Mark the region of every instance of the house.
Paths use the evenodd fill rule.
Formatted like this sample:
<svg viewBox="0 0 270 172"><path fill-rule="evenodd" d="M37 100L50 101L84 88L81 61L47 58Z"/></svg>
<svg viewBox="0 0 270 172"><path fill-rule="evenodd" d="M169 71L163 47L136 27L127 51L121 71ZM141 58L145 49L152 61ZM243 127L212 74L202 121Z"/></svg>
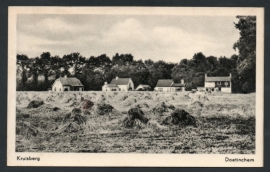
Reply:
<svg viewBox="0 0 270 172"><path fill-rule="evenodd" d="M80 81L80 80L75 77L71 77L63 76L65 77L61 77L57 79L56 79L52 86L52 91L84 91L84 86Z"/></svg>
<svg viewBox="0 0 270 172"><path fill-rule="evenodd" d="M102 91L119 91L119 87L115 84L107 84L107 82L105 82L102 88Z"/></svg>
<svg viewBox="0 0 270 172"><path fill-rule="evenodd" d="M171 91L185 91L185 84L179 83L173 83L171 87Z"/></svg>
<svg viewBox="0 0 270 172"><path fill-rule="evenodd" d="M175 82L171 79L161 79L159 80L158 80L157 84L154 90L156 91L167 92L183 91L185 91L185 86L184 81L182 78L181 83L173 83Z"/></svg>
<svg viewBox="0 0 270 172"><path fill-rule="evenodd" d="M136 89L136 91L150 91L151 89L152 88L148 85L146 85L140 84Z"/></svg>
<svg viewBox="0 0 270 172"><path fill-rule="evenodd" d="M211 77L208 77L206 73L205 76L205 81L204 88L205 86L205 91L217 91L231 93L232 91L231 74L228 76Z"/></svg>
<svg viewBox="0 0 270 172"><path fill-rule="evenodd" d="M166 92L170 92L171 90L171 85L173 84L173 80L171 79L162 79L158 80L156 87L154 89L155 91Z"/></svg>
<svg viewBox="0 0 270 172"><path fill-rule="evenodd" d="M107 84L107 82L105 82L102 88L102 91L129 91L134 90L134 84L131 78L121 78L117 77L113 79L112 80L110 84Z"/></svg>

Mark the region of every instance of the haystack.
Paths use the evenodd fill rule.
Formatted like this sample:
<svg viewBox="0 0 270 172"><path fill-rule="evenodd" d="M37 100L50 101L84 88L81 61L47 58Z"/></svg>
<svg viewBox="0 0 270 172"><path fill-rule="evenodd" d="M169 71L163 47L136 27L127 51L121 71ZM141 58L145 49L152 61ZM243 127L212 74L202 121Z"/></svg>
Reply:
<svg viewBox="0 0 270 172"><path fill-rule="evenodd" d="M97 104L96 111L99 115L101 115L110 114L114 109L114 107L109 104L105 103L99 103L101 104Z"/></svg>
<svg viewBox="0 0 270 172"><path fill-rule="evenodd" d="M164 119L162 123L162 125L178 125L182 127L191 125L195 126L196 125L196 121L194 117L184 110L182 109L177 109L173 111L170 116Z"/></svg>
<svg viewBox="0 0 270 172"><path fill-rule="evenodd" d="M128 112L128 116L124 119L122 123L125 128L142 128L142 125L147 123L149 120L149 119L145 117L144 112L139 108L131 108Z"/></svg>
<svg viewBox="0 0 270 172"><path fill-rule="evenodd" d="M69 122L74 122L78 124L78 125L85 124L86 122L86 118L82 112L82 110L78 108L73 108L75 109L71 109L73 110L67 114L66 115L63 120L64 123Z"/></svg>
<svg viewBox="0 0 270 172"><path fill-rule="evenodd" d="M172 112L175 108L173 105L169 104L166 102L160 102L162 103L158 103L153 109L153 112L157 114L162 114L166 112Z"/></svg>
<svg viewBox="0 0 270 172"><path fill-rule="evenodd" d="M199 109L203 107L205 105L200 101L195 101L191 103L190 106L191 109Z"/></svg>
<svg viewBox="0 0 270 172"><path fill-rule="evenodd" d="M27 108L37 108L44 104L45 103L41 100L35 100L31 101L28 105Z"/></svg>
<svg viewBox="0 0 270 172"><path fill-rule="evenodd" d="M136 106L134 106L135 108L146 109L144 110L149 109L149 105L145 102L140 102L134 105Z"/></svg>
<svg viewBox="0 0 270 172"><path fill-rule="evenodd" d="M92 108L94 105L95 104L91 101L87 99L84 99L81 103L81 107L83 110L87 110Z"/></svg>

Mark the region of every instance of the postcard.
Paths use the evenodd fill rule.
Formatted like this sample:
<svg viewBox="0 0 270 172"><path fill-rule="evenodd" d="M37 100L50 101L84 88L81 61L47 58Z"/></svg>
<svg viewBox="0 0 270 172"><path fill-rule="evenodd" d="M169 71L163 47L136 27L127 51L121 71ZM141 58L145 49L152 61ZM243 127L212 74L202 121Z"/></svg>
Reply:
<svg viewBox="0 0 270 172"><path fill-rule="evenodd" d="M224 8L202 7L15 7L9 7L8 22L8 99L7 166L54 166L149 167L263 167L264 71L264 8L238 8L228 7Z"/></svg>

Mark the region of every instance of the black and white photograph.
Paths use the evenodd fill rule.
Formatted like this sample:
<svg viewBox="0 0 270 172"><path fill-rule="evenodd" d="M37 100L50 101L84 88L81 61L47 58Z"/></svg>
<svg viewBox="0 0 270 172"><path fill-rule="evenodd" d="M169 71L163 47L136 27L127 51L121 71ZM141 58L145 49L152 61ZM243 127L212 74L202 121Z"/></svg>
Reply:
<svg viewBox="0 0 270 172"><path fill-rule="evenodd" d="M219 9L195 8L134 8L122 7L92 8L66 8L32 7L12 7L9 18L9 53L9 75L8 152L12 158L11 164L31 163L47 165L42 156L47 156L48 163L51 157L60 155L71 160L74 155L83 157L108 156L112 159L122 156L127 157L148 157L151 166L167 166L162 157L169 157L175 161L172 166L186 166L176 158L192 160L201 159L188 164L201 165L205 155L211 157L214 166L262 166L263 83L263 10L258 8L241 9L223 8ZM91 164L85 160L77 165L88 166L100 166L100 162ZM158 156L158 164L154 165L148 156ZM136 162L125 163L124 159L123 165L136 166ZM221 162L214 162L216 155ZM72 165L66 161L59 164Z"/></svg>

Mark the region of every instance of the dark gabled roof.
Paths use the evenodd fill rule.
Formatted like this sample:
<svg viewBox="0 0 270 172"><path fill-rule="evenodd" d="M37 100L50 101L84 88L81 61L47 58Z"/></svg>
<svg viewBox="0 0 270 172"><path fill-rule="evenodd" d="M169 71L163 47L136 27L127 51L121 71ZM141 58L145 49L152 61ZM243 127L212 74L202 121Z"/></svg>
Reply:
<svg viewBox="0 0 270 172"><path fill-rule="evenodd" d="M205 82L209 82L220 81L231 81L231 77L206 77L205 80Z"/></svg>
<svg viewBox="0 0 270 172"><path fill-rule="evenodd" d="M172 79L161 79L159 80L158 81L158 82L156 86L157 87L170 87L172 85L173 81Z"/></svg>
<svg viewBox="0 0 270 172"><path fill-rule="evenodd" d="M185 87L185 84L177 83L175 83L171 86L174 87Z"/></svg>
<svg viewBox="0 0 270 172"><path fill-rule="evenodd" d="M78 79L74 77L70 77L64 78L66 77L59 77L61 78L57 79L58 80L63 84L61 85L76 86L83 86L79 79Z"/></svg>
<svg viewBox="0 0 270 172"><path fill-rule="evenodd" d="M128 83L131 78L117 78L119 79L114 78L111 82L110 84L121 85L127 85Z"/></svg>

